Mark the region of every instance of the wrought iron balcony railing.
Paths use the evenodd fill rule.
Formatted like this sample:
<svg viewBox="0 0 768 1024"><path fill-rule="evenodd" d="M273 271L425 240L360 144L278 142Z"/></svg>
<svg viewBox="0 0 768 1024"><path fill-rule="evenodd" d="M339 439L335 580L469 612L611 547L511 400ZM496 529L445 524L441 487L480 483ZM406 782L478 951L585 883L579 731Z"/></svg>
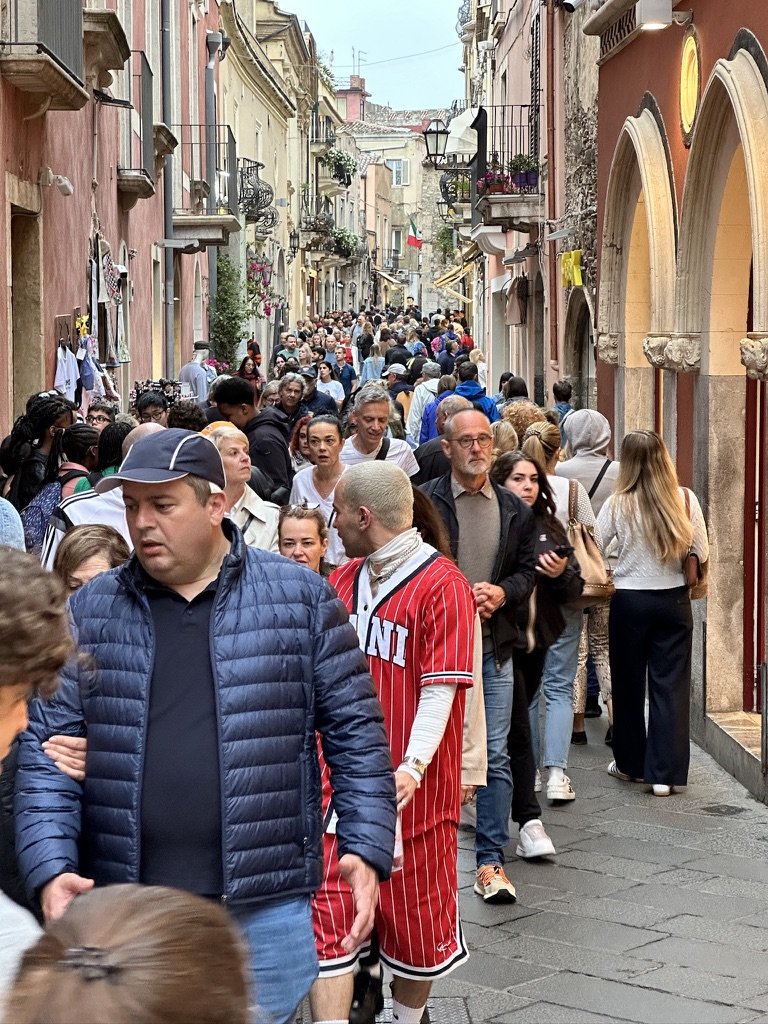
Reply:
<svg viewBox="0 0 768 1024"><path fill-rule="evenodd" d="M224 215L237 216L239 199L237 155L235 138L228 125L206 125L189 124L170 126L179 143L177 154L183 174L189 178L189 198L182 194L180 209L200 215Z"/></svg>
<svg viewBox="0 0 768 1024"><path fill-rule="evenodd" d="M2 29L4 41L2 46L12 53L15 47L35 46L39 52L45 52L82 84L84 79L83 20L83 0L14 0L1 6L5 8Z"/></svg>
<svg viewBox="0 0 768 1024"><path fill-rule="evenodd" d="M310 136L310 141L312 145L326 146L330 147L336 144L336 134L334 129L332 120L328 117L322 117L317 114L313 114L311 123Z"/></svg>
<svg viewBox="0 0 768 1024"><path fill-rule="evenodd" d="M300 226L301 230L321 234L328 234L335 225L333 205L327 197L306 193L301 196L301 219Z"/></svg>
<svg viewBox="0 0 768 1024"><path fill-rule="evenodd" d="M273 207L274 197L274 189L270 184L262 180L259 172L266 166L261 162L250 159L242 158L239 162L239 205L248 222L259 224Z"/></svg>
<svg viewBox="0 0 768 1024"><path fill-rule="evenodd" d="M487 129L487 142L484 168L478 164L478 179L482 178L484 173L496 172L501 180L506 176L509 180L509 191L539 192L539 153L540 109L538 105L528 104L490 106L485 108L488 120Z"/></svg>

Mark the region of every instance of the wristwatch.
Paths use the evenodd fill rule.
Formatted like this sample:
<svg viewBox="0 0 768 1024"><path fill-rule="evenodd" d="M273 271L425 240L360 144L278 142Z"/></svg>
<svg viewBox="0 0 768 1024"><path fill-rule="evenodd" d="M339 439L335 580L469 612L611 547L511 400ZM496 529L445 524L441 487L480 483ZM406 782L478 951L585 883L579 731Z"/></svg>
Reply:
<svg viewBox="0 0 768 1024"><path fill-rule="evenodd" d="M411 771L411 773L417 773L419 777L419 781L423 778L428 766L425 762L413 756L407 756L403 758L400 767Z"/></svg>

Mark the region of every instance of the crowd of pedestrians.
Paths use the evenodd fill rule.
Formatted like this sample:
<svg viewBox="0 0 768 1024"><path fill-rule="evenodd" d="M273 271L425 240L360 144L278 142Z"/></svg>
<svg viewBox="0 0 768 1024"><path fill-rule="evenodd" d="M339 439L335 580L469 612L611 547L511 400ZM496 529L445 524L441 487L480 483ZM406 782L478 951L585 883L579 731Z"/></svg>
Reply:
<svg viewBox="0 0 768 1024"><path fill-rule="evenodd" d="M405 1024L426 1021L428 993L469 956L458 913L457 830L461 819L475 828L476 896L489 903L516 901L509 842L520 859L557 856L546 826L577 793L567 771L571 743L585 742L584 715L606 706L611 776L666 797L687 785L692 586L700 594L708 556L707 534L697 496L680 485L662 439L651 431L630 431L613 459L609 423L598 411L573 409L568 381L557 382L549 411L529 401L524 380L506 372L489 395L485 363L460 313L423 315L412 303L407 309L340 313L300 321L267 358L252 344L234 375L208 379L196 351L180 376L191 397L140 387L129 416L100 401L86 408L54 393L33 396L0 448L0 759L0 1021L291 1023L307 995L313 1024L371 1024L383 1006L384 970L392 976L393 1020Z"/></svg>

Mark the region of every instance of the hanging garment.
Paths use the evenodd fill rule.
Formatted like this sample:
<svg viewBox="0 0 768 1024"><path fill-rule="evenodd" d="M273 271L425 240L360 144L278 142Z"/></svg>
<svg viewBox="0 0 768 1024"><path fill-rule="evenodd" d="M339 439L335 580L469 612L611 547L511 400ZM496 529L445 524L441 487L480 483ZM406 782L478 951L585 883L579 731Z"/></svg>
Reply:
<svg viewBox="0 0 768 1024"><path fill-rule="evenodd" d="M74 401L77 386L80 374L79 364L75 356L67 346L59 344L57 351L57 361L54 388L66 397L69 401Z"/></svg>

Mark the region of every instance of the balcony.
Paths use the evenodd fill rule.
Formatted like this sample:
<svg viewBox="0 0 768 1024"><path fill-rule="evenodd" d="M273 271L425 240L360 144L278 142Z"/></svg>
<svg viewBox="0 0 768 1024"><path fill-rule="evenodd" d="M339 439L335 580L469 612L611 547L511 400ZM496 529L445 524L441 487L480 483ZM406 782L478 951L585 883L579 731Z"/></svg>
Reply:
<svg viewBox="0 0 768 1024"><path fill-rule="evenodd" d="M470 223L472 206L472 172L465 167L458 166L446 168L439 179L439 187L442 199L445 203L454 223Z"/></svg>
<svg viewBox="0 0 768 1024"><path fill-rule="evenodd" d="M83 11L83 27L85 71L85 80L101 90L111 87L113 79L111 71L122 71L131 54L130 46L118 16L113 10L88 8Z"/></svg>
<svg viewBox="0 0 768 1024"><path fill-rule="evenodd" d="M325 154L336 142L336 134L331 117L323 117L313 113L310 132L310 139L311 151L313 156L320 156Z"/></svg>
<svg viewBox="0 0 768 1024"><path fill-rule="evenodd" d="M485 226L499 226L506 230L529 231L542 224L544 215L539 160L539 144L540 108L536 105L506 105L486 108L488 123L486 134L487 144L477 163L477 181L484 181L484 186L477 188L478 199L476 209Z"/></svg>
<svg viewBox="0 0 768 1024"><path fill-rule="evenodd" d="M181 189L174 188L173 228L175 238L199 243L200 247L228 245L230 234L240 230L238 199L238 170L235 138L228 125L179 125L170 127L179 142L178 163L182 173Z"/></svg>
<svg viewBox="0 0 768 1024"><path fill-rule="evenodd" d="M260 172L266 166L262 163L251 159L243 158L238 161L239 173L239 191L238 200L240 208L245 217L247 223L257 224L264 219L266 212L271 208L274 201L274 191L273 186L261 179Z"/></svg>
<svg viewBox="0 0 768 1024"><path fill-rule="evenodd" d="M491 32L494 39L499 40L503 34L506 24L506 15L503 9L504 4L504 0L492 0L491 7L490 18Z"/></svg>
<svg viewBox="0 0 768 1024"><path fill-rule="evenodd" d="M328 236L335 225L333 207L329 199L321 195L312 195L306 193L302 195L300 230L321 236Z"/></svg>
<svg viewBox="0 0 768 1024"><path fill-rule="evenodd" d="M82 0L16 0L2 6L2 24L0 28L3 41L0 45L0 74L21 92L37 98L46 110L79 110L88 102L89 95L84 86L83 14Z"/></svg>
<svg viewBox="0 0 768 1024"><path fill-rule="evenodd" d="M143 51L132 51L130 59L130 93L128 97L132 105L131 110L121 110L121 128L125 145L123 159L118 163L117 176L117 187L123 211L132 209L140 199L145 199L155 195L155 150L153 124L153 75L146 57Z"/></svg>

